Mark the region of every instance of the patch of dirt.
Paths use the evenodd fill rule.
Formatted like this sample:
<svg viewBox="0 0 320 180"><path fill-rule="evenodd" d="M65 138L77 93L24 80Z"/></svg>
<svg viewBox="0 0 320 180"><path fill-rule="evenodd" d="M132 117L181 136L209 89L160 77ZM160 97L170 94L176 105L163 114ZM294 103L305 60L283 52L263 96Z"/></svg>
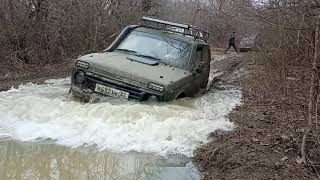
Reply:
<svg viewBox="0 0 320 180"><path fill-rule="evenodd" d="M308 99L310 70L310 67L288 66L288 73L284 76L274 67L269 67L263 63L257 62L257 53L248 53L240 58L244 61L228 75L228 73L220 77L219 85L231 85L241 88L243 94L242 105L234 109L229 116L230 120L236 124L236 128L231 132L226 132L218 131L210 134L211 142L202 146L195 151L195 156L193 160L197 165L205 180L215 179L315 179L319 178L317 174L319 170L320 160L316 149L313 153L313 165L307 166L303 165L300 158L300 146L304 128L306 128L306 120ZM228 61L227 58L221 61Z"/></svg>
<svg viewBox="0 0 320 180"><path fill-rule="evenodd" d="M4 91L8 90L13 87L17 87L22 84L28 83L30 82L40 84L44 83L45 80L50 79L61 78L65 77L70 76L73 64L73 60L69 59L71 60L66 60L62 62L50 64L10 64L0 63L0 91Z"/></svg>

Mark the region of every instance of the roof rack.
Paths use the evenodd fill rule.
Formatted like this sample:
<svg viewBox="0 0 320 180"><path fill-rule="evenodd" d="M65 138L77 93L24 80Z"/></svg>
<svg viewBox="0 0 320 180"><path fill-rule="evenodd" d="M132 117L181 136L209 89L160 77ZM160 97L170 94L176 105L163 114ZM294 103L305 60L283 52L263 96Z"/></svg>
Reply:
<svg viewBox="0 0 320 180"><path fill-rule="evenodd" d="M177 33L188 36L191 36L197 39L202 39L206 41L207 41L209 37L209 33L205 31L199 29L198 27L190 25L177 23L171 22L153 18L147 17L143 17L142 19L143 25L149 27L157 29L164 30L172 32Z"/></svg>

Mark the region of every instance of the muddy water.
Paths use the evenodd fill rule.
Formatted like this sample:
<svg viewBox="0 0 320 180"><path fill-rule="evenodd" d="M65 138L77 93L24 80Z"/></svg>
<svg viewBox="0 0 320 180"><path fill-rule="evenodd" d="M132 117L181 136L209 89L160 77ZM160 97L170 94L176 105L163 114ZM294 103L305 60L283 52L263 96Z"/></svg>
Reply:
<svg viewBox="0 0 320 180"><path fill-rule="evenodd" d="M92 180L99 179L119 179L123 180L146 179L161 179L165 180L169 179L176 180L191 180L200 178L197 172L189 162L188 158L179 156L171 156L165 157L142 153L113 153L106 151L98 151L94 148L75 148L71 149L63 146L59 146L51 142L26 143L10 141L5 141L0 144L1 151L0 156L0 179L64 179L68 180L79 179L88 179Z"/></svg>
<svg viewBox="0 0 320 180"><path fill-rule="evenodd" d="M50 80L44 85L27 84L5 92L0 92L0 148L0 179L7 179L198 179L199 177L189 161L193 154L193 150L202 143L206 143L208 133L218 129L231 130L234 126L225 116L241 101L241 91L230 89L217 91L213 90L202 96L168 103L148 103L126 102L109 99L102 99L99 103L89 104L84 104L70 99L68 93L70 82L68 77L67 79Z"/></svg>

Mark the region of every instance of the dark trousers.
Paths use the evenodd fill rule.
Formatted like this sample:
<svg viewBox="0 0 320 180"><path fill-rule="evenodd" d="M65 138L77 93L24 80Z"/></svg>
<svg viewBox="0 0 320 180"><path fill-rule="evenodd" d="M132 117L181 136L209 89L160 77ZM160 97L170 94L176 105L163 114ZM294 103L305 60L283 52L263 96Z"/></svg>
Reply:
<svg viewBox="0 0 320 180"><path fill-rule="evenodd" d="M229 42L229 47L227 48L225 52L227 52L230 48L232 46L238 54L238 51L235 45L236 44L230 43Z"/></svg>

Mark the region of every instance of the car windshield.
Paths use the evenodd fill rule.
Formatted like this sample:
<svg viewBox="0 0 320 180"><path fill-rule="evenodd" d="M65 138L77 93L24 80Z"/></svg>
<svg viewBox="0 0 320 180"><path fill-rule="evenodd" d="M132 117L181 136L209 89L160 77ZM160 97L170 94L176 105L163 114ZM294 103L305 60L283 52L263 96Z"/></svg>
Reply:
<svg viewBox="0 0 320 180"><path fill-rule="evenodd" d="M181 68L186 69L189 63L192 46L189 44L184 42L161 36L154 34L144 32L136 31L132 31L119 45L116 49L121 50L128 52L133 52L137 55L140 55L158 60L166 64L172 65Z"/></svg>

